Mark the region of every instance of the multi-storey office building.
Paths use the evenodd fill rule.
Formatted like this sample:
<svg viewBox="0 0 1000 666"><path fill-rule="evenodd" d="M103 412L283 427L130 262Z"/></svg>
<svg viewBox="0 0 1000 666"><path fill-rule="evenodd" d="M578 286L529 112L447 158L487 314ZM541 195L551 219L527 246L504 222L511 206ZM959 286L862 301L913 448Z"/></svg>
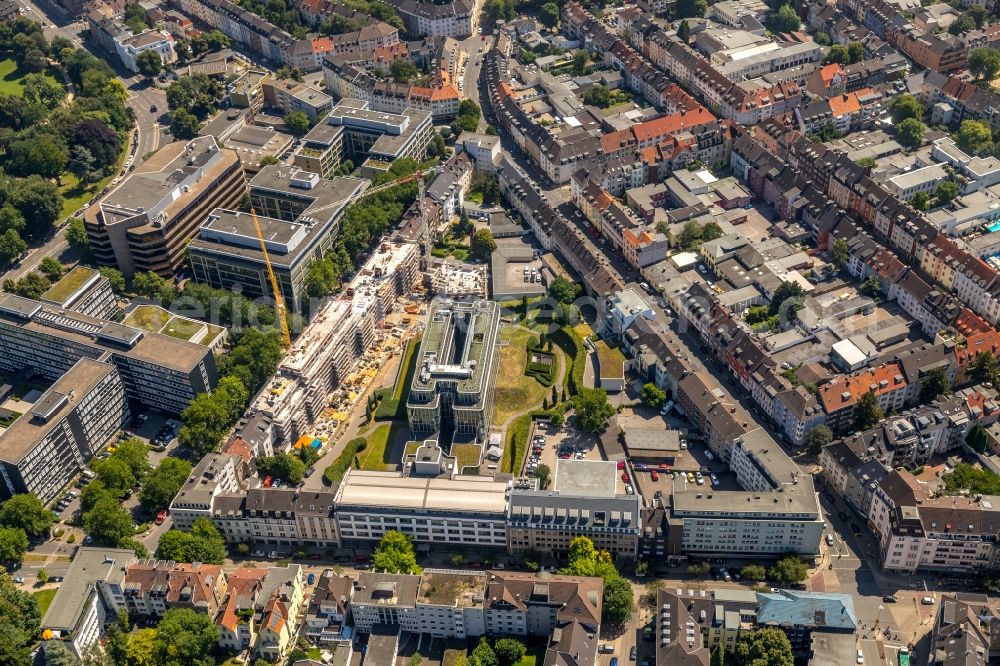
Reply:
<svg viewBox="0 0 1000 666"><path fill-rule="evenodd" d="M127 397L141 406L175 414L181 413L198 393L211 392L217 381L217 372L211 348L166 335L148 332L96 318L44 305L39 302L10 294L0 295L0 368L9 372L40 375L51 380L57 380L82 358L90 358L114 365L121 379Z"/></svg>
<svg viewBox="0 0 1000 666"><path fill-rule="evenodd" d="M272 269L282 291L283 298L293 311L302 311L305 274L310 263L326 254L332 247L339 230L339 222L348 204L367 188L369 181L353 178L321 179L319 175L284 166L272 165L263 168L250 183L250 195L257 214L257 226L250 214L222 208L211 211L187 249L194 280L221 288L237 288L250 299L272 297L272 291L257 232L258 226L265 244Z"/></svg>
<svg viewBox="0 0 1000 666"><path fill-rule="evenodd" d="M129 418L129 410L122 381L114 365L83 357L33 403L29 412L18 417L6 428L0 431L0 495L7 497L32 491L44 504L52 501L58 494L102 447L114 438Z"/></svg>
<svg viewBox="0 0 1000 666"><path fill-rule="evenodd" d="M591 461L557 460L553 490L514 489L510 493L508 519L508 546L511 553L538 551L560 557L568 553L570 543L575 537L588 536L598 549L605 550L615 557L634 559L637 554L638 542L642 526L639 496L618 492L617 464L612 461Z"/></svg>
<svg viewBox="0 0 1000 666"><path fill-rule="evenodd" d="M681 535L680 543L674 543L681 551L692 554L725 554L731 557L740 556L778 555L791 552L807 555L817 555L825 524L812 478L802 473L795 464L763 429L758 428L740 437L730 450L729 463L743 490L739 491L722 491L707 487L705 491L690 489L673 493L670 499L671 509L669 519L672 528L679 528Z"/></svg>
<svg viewBox="0 0 1000 666"><path fill-rule="evenodd" d="M128 277L140 272L151 271L168 278L183 264L186 245L210 211L218 207L234 209L245 191L243 170L237 154L233 150L220 149L213 137L207 136L166 145L128 176L97 205L86 210L84 221L93 255L99 263L117 267Z"/></svg>
<svg viewBox="0 0 1000 666"><path fill-rule="evenodd" d="M499 304L489 301L458 302L445 299L437 299L429 306L424 336L418 353L417 370L412 383L407 403L408 422L412 432L440 432L443 428L484 439L490 423L494 401L496 365L499 358L497 347L500 313Z"/></svg>
<svg viewBox="0 0 1000 666"><path fill-rule="evenodd" d="M110 286L110 281L96 270L83 266L77 266L49 288L40 298L42 303L94 317L106 319L117 319L120 312L117 299Z"/></svg>
<svg viewBox="0 0 1000 666"><path fill-rule="evenodd" d="M399 531L413 538L416 543L431 543L457 550L505 549L507 543L505 510L508 486L506 482L478 476L462 476L454 478L434 478L406 477L394 472L371 472L351 469L343 479L334 502L337 529L343 544L371 545L391 530ZM385 491L392 487L391 496Z"/></svg>
<svg viewBox="0 0 1000 666"><path fill-rule="evenodd" d="M407 157L422 161L434 133L431 113L411 108L406 109L400 114L372 111L369 107L369 102L352 99L342 99L332 110L325 120L329 125L343 127L343 144L345 156L361 166L364 174L369 175L386 171L396 159Z"/></svg>
<svg viewBox="0 0 1000 666"><path fill-rule="evenodd" d="M293 159L295 165L309 172L319 174L324 178L331 178L342 162L344 146L343 141L344 127L320 122L308 132L302 139L302 145L294 152Z"/></svg>
<svg viewBox="0 0 1000 666"><path fill-rule="evenodd" d="M266 106L272 109L279 110L286 114L296 111L304 112L310 119L314 123L330 111L333 105L333 99L329 95L303 83L292 80L264 80L262 84L262 91Z"/></svg>

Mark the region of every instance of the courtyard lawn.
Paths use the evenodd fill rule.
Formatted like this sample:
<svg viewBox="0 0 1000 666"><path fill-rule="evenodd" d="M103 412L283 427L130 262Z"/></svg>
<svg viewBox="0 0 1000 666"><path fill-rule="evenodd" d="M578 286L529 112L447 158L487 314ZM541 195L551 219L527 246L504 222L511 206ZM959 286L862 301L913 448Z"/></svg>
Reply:
<svg viewBox="0 0 1000 666"><path fill-rule="evenodd" d="M51 604L57 591L57 587L52 589L46 589L33 592L32 595L37 601L41 616L43 617Z"/></svg>
<svg viewBox="0 0 1000 666"><path fill-rule="evenodd" d="M520 328L507 328L501 332L502 338L510 343L501 348L493 422L497 425L503 424L509 417L520 412L538 407L550 391L533 378L524 374L527 361L527 352L526 345L529 339L534 336L533 332Z"/></svg>
<svg viewBox="0 0 1000 666"><path fill-rule="evenodd" d="M205 324L201 322L182 317L175 316L169 322L162 332L167 335L186 341L190 340L197 335L200 337L204 330Z"/></svg>
<svg viewBox="0 0 1000 666"><path fill-rule="evenodd" d="M624 376L624 364L626 359L619 349L610 347L602 340L598 340L595 345L599 361L601 377L605 379L622 379Z"/></svg>
<svg viewBox="0 0 1000 666"><path fill-rule="evenodd" d="M383 471L387 469L388 462L385 458L388 454L388 444L392 430L392 424L383 424L370 431L359 435L367 440L368 444L366 449L360 455L360 461L361 469L369 471Z"/></svg>

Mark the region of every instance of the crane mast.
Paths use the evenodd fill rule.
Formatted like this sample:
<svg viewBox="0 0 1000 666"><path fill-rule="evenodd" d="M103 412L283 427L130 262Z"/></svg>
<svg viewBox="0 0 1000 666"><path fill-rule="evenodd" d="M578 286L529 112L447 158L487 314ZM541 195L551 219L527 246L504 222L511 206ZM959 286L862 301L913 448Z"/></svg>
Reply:
<svg viewBox="0 0 1000 666"><path fill-rule="evenodd" d="M291 344L291 338L286 316L286 305L280 287L273 269L265 243L254 208L252 206L250 211L263 256L274 297L276 310L276 316L278 320L282 335L283 343L288 348Z"/></svg>

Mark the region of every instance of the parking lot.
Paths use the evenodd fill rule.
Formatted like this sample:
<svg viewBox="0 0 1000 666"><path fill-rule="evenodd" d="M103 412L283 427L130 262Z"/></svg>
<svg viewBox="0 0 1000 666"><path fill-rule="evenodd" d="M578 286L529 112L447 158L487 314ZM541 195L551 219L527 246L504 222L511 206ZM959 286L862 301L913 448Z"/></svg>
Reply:
<svg viewBox="0 0 1000 666"><path fill-rule="evenodd" d="M537 465L547 465L554 477L557 459L567 459L572 458L584 460L602 460L600 450L594 437L569 428L559 428L536 422L533 426L529 439L529 449L525 463L524 474L531 475Z"/></svg>

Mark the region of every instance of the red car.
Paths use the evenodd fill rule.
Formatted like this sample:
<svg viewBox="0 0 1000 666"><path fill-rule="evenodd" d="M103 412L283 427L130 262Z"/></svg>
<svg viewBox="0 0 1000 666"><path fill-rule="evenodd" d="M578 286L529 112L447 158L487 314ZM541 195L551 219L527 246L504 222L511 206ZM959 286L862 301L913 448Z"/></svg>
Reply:
<svg viewBox="0 0 1000 666"><path fill-rule="evenodd" d="M168 511L165 509L159 511L156 516L155 520L155 524L160 526L164 522L168 515Z"/></svg>
<svg viewBox="0 0 1000 666"><path fill-rule="evenodd" d="M656 471L654 470L655 471L651 471L651 480L654 482L658 481L659 477Z"/></svg>
<svg viewBox="0 0 1000 666"><path fill-rule="evenodd" d="M621 475L622 481L627 484L629 483L630 479L630 478L627 472Z"/></svg>
<svg viewBox="0 0 1000 666"><path fill-rule="evenodd" d="M263 487L268 488L272 487L273 480L271 476L266 476L263 482Z"/></svg>
<svg viewBox="0 0 1000 666"><path fill-rule="evenodd" d="M660 470L668 471L672 468L669 464L665 463L662 463L658 465Z"/></svg>
<svg viewBox="0 0 1000 666"><path fill-rule="evenodd" d="M617 470L621 470L625 469L625 462L623 461L618 461L617 464Z"/></svg>

